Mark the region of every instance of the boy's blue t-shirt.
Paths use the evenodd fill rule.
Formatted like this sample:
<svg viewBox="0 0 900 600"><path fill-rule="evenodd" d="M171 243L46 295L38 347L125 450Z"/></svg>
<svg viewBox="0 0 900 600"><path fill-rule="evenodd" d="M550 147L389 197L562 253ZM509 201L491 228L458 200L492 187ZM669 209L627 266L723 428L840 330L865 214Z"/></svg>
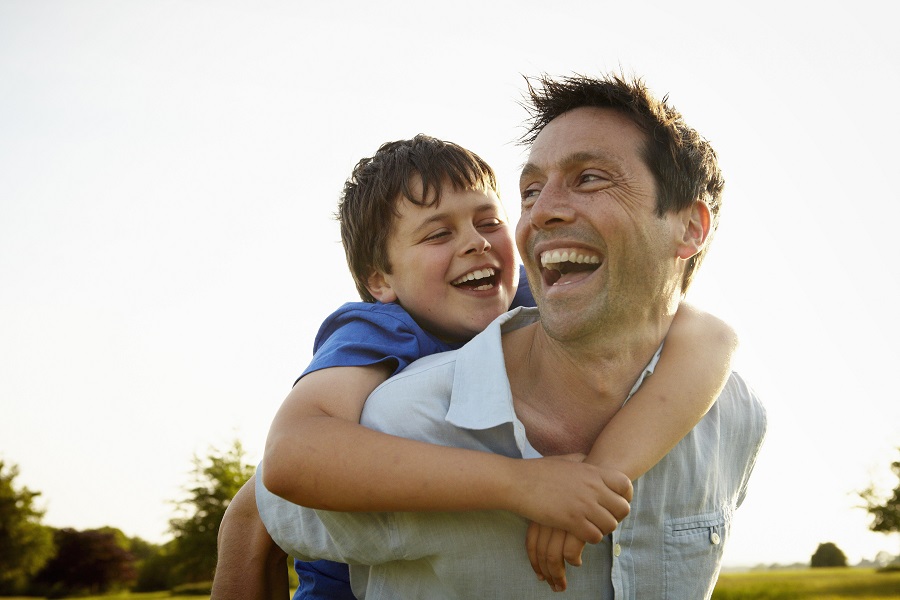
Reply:
<svg viewBox="0 0 900 600"><path fill-rule="evenodd" d="M457 348L463 344L452 344L443 341L421 328L400 305L393 303L350 302L343 305L328 317L320 327L315 340L313 358L301 377L318 370L334 367L363 366L384 363L394 363L391 375L395 374L420 357Z"/></svg>
<svg viewBox="0 0 900 600"><path fill-rule="evenodd" d="M321 369L333 367L364 366L386 362L394 362L392 376L419 358L440 352L456 349L463 344L450 344L437 338L420 327L400 305L392 304L354 302L344 304L323 322L315 339L313 359L301 376ZM295 569L299 577L299 584L293 600L355 600L349 584L349 570L346 564L323 560L308 562L295 560ZM519 285L510 308L536 306L523 270L520 265Z"/></svg>

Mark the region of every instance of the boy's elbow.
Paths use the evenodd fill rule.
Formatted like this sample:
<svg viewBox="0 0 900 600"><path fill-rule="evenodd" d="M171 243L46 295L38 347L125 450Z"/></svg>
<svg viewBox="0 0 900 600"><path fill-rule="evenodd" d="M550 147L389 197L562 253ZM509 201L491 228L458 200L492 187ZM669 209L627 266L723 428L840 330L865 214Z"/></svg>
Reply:
<svg viewBox="0 0 900 600"><path fill-rule="evenodd" d="M279 459L278 443L267 443L264 453L262 475L261 479L264 486L270 493L283 497L288 493L288 487L289 478L284 461Z"/></svg>
<svg viewBox="0 0 900 600"><path fill-rule="evenodd" d="M736 330L727 323L717 318L718 322L718 339L721 344L732 352L736 351L740 343L740 339Z"/></svg>
<svg viewBox="0 0 900 600"><path fill-rule="evenodd" d="M737 350L740 341L737 331L729 324L720 318L712 314L697 311L701 318L698 323L703 325L709 342L720 348L732 353Z"/></svg>

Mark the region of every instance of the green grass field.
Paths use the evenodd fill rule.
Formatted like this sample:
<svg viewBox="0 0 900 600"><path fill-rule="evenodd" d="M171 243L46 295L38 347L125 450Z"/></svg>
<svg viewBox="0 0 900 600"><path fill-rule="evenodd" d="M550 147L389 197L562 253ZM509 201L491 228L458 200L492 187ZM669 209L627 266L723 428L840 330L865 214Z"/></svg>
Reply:
<svg viewBox="0 0 900 600"><path fill-rule="evenodd" d="M147 593L125 593L97 596L79 596L76 600L204 600L208 600L208 596L200 596L172 595L168 592L149 592ZM42 598L30 597L3 597L3 600L43 600Z"/></svg>
<svg viewBox="0 0 900 600"><path fill-rule="evenodd" d="M889 573L877 573L871 569L813 569L794 571L778 570L723 574L720 578L713 595L713 600L865 600L900 599L900 571ZM83 597L78 600L208 600L207 596L172 596L167 592L146 593ZM5 600L41 600L32 598L10 598Z"/></svg>
<svg viewBox="0 0 900 600"><path fill-rule="evenodd" d="M170 592L150 592L146 593L123 593L99 596L79 596L76 600L208 600L208 596L189 595L171 595ZM30 597L3 597L3 600L43 600L42 598Z"/></svg>
<svg viewBox="0 0 900 600"><path fill-rule="evenodd" d="M827 600L838 600L900 599L900 572L876 573L873 569L827 568L794 571L759 571L721 575L713 596L713 600L799 600L804 599Z"/></svg>

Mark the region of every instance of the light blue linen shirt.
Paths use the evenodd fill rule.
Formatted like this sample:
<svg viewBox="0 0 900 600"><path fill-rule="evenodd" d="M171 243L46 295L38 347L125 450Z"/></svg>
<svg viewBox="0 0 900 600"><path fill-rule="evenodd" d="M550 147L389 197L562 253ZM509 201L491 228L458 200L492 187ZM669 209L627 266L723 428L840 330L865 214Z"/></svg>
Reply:
<svg viewBox="0 0 900 600"><path fill-rule="evenodd" d="M757 397L734 373L714 406L701 422L657 465L637 481L630 514L603 543L586 546L581 568L568 568L568 597L632 599L699 599L711 596L735 509L741 502L766 429L765 412ZM262 485L260 468L256 488L260 515L275 542L291 555L304 560L323 558L349 563L353 589L358 598L557 598L546 583L536 581L524 548L527 520L505 511L404 513L342 513L301 508L269 493ZM413 439L523 458L539 458L515 413L501 347L500 334L538 321L536 309L516 309L502 316L460 350L422 358L377 388L366 403L361 422L370 428ZM642 377L651 373L656 357Z"/></svg>

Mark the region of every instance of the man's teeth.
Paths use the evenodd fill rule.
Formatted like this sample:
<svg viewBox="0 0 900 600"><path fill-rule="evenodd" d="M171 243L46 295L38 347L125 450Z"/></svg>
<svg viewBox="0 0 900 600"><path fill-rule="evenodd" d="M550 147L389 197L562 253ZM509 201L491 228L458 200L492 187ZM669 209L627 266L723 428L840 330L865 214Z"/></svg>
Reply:
<svg viewBox="0 0 900 600"><path fill-rule="evenodd" d="M485 269L476 270L460 277L452 282L453 285L459 285L466 282L490 277L494 276L495 272L493 268L487 268ZM483 286L475 289L488 289L488 286Z"/></svg>
<svg viewBox="0 0 900 600"><path fill-rule="evenodd" d="M558 264L566 262L573 263L596 264L600 264L600 257L595 255L589 255L581 253L573 249L567 250L555 250L543 252L540 257L542 266L546 268L550 264Z"/></svg>

